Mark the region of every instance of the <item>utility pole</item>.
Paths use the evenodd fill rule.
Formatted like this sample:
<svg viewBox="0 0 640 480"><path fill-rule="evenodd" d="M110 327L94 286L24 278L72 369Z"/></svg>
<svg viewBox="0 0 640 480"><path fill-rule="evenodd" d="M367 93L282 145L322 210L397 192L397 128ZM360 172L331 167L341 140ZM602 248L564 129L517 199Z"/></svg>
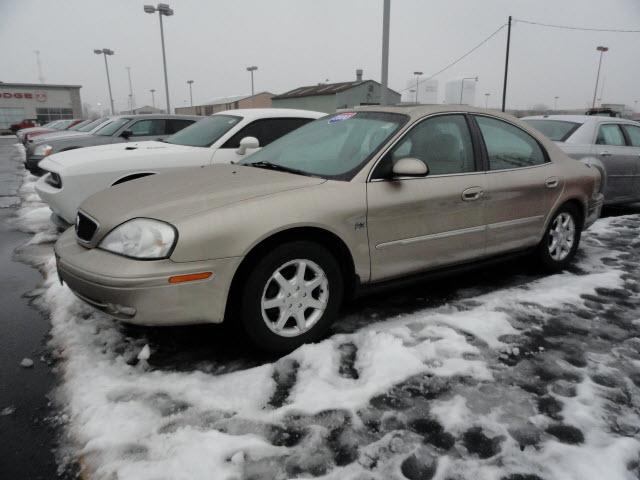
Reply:
<svg viewBox="0 0 640 480"><path fill-rule="evenodd" d="M596 81L593 98L592 107L593 108L595 108L596 103L596 99L600 74L603 55L603 54L609 50L609 48L605 46L599 46L595 49L600 52Z"/></svg>
<svg viewBox="0 0 640 480"><path fill-rule="evenodd" d="M107 60L107 56L110 56L114 54L114 51L106 48L101 49L94 49L94 53L98 55L103 55L104 59L108 86L109 95L111 108L111 115L115 115L114 103L112 93L110 80L108 64Z"/></svg>
<svg viewBox="0 0 640 480"><path fill-rule="evenodd" d="M419 77L424 73L420 71L415 71L414 74L416 77L416 88L415 103L418 104L419 96Z"/></svg>
<svg viewBox="0 0 640 480"><path fill-rule="evenodd" d="M388 105L388 74L389 52L389 40L390 18L390 0L383 0L383 24L382 47L381 83L382 84L381 105Z"/></svg>
<svg viewBox="0 0 640 480"><path fill-rule="evenodd" d="M502 108L502 112L505 112L506 104L507 85L508 77L509 56L510 52L510 43L512 20L512 16L508 16L508 28L507 37L506 52L505 61L504 80L503 85Z"/></svg>
<svg viewBox="0 0 640 480"><path fill-rule="evenodd" d="M150 89L151 94L152 98L152 105L155 109L155 99L154 92L155 94L155 89Z"/></svg>
<svg viewBox="0 0 640 480"><path fill-rule="evenodd" d="M175 13L168 4L160 3L156 7L149 5L144 5L144 11L149 14L152 14L158 11L159 17L161 41L165 85L166 103L166 113L170 115L170 105L168 81L164 36L162 16L171 16Z"/></svg>
<svg viewBox="0 0 640 480"><path fill-rule="evenodd" d="M554 96L554 111L557 111L557 104L559 97L560 96Z"/></svg>
<svg viewBox="0 0 640 480"><path fill-rule="evenodd" d="M194 82L194 80L188 80L187 83L189 85L190 101L190 106L193 107L193 102L192 89L192 85Z"/></svg>
<svg viewBox="0 0 640 480"><path fill-rule="evenodd" d="M35 50L34 52L36 56L37 65L38 71L38 76L40 83L44 84L45 83L45 79L43 73L41 61L40 56L40 52L39 50Z"/></svg>
<svg viewBox="0 0 640 480"><path fill-rule="evenodd" d="M129 95L130 97L131 108L131 112L132 114L135 107L135 102L132 88L131 73L130 74L131 67L127 66L126 68L128 73L128 77L130 93Z"/></svg>
<svg viewBox="0 0 640 480"><path fill-rule="evenodd" d="M488 109L488 104L489 96L492 94L488 93L483 94L485 95L485 109Z"/></svg>

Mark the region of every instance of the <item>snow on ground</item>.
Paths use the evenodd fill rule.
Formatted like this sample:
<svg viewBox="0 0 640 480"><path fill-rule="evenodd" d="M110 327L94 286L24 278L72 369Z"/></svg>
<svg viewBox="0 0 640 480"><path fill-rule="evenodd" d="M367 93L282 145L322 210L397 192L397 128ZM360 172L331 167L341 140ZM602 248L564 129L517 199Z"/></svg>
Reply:
<svg viewBox="0 0 640 480"><path fill-rule="evenodd" d="M486 291L462 290L446 304L386 318L381 314L369 324L335 335L317 344L304 346L287 356L258 366L172 370L153 367L154 351L147 343L128 335L122 326L82 303L57 279L51 244L57 233L48 223L48 210L33 191L34 177L25 174L17 225L35 236L18 254L42 270L45 282L34 294L36 303L51 316L51 345L61 364L64 378L58 397L73 449L88 479L274 479L318 477L329 479L423 479L534 480L543 479L610 480L639 478L640 472L640 267L637 263L640 215L603 219L584 235L578 262L568 273L515 281L509 286Z"/></svg>

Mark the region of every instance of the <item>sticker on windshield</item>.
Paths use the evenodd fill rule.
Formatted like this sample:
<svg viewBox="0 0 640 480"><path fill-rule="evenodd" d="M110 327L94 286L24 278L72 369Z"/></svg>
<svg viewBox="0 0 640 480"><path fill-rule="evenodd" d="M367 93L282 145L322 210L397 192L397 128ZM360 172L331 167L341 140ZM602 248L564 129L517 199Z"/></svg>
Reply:
<svg viewBox="0 0 640 480"><path fill-rule="evenodd" d="M328 120L328 123L331 124L339 122L351 118L356 115L357 112L345 112L347 113L342 113L334 116Z"/></svg>

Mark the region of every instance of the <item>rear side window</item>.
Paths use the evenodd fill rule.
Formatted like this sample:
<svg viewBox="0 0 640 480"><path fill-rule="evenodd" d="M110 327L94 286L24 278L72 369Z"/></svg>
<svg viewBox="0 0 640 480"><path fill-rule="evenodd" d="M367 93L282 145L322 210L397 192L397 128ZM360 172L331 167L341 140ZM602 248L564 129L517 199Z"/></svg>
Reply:
<svg viewBox="0 0 640 480"><path fill-rule="evenodd" d="M596 144L600 145L621 146L625 146L625 141L624 136L618 124L604 124L599 127L598 134L596 140Z"/></svg>
<svg viewBox="0 0 640 480"><path fill-rule="evenodd" d="M261 147L265 146L288 133L313 120L308 118L271 118L257 120L249 124L243 128L226 142L221 148L238 148L242 139L249 136L257 138Z"/></svg>
<svg viewBox="0 0 640 480"><path fill-rule="evenodd" d="M631 146L636 147L640 147L640 127L632 125L623 125L623 127L626 132L631 144Z"/></svg>
<svg viewBox="0 0 640 480"><path fill-rule="evenodd" d="M541 147L535 139L523 130L506 122L496 119L477 115L475 118L482 134L488 155L489 165L489 170L499 170L528 167L542 164L546 162L546 157Z"/></svg>
<svg viewBox="0 0 640 480"><path fill-rule="evenodd" d="M194 123L194 120L180 119L166 119L166 134L173 134L177 132Z"/></svg>

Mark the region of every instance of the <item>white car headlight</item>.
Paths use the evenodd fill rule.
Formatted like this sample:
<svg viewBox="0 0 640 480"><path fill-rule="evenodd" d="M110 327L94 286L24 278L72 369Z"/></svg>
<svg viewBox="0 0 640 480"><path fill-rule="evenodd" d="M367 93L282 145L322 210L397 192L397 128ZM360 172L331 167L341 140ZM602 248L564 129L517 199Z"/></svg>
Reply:
<svg viewBox="0 0 640 480"><path fill-rule="evenodd" d="M103 239L97 247L121 255L138 259L158 259L167 258L173 249L177 236L175 228L169 224L161 221L144 218L137 218L128 221L110 231Z"/></svg>
<svg viewBox="0 0 640 480"><path fill-rule="evenodd" d="M45 144L46 145L40 145L36 147L34 151L34 155L43 156L48 156L53 151L53 147Z"/></svg>

